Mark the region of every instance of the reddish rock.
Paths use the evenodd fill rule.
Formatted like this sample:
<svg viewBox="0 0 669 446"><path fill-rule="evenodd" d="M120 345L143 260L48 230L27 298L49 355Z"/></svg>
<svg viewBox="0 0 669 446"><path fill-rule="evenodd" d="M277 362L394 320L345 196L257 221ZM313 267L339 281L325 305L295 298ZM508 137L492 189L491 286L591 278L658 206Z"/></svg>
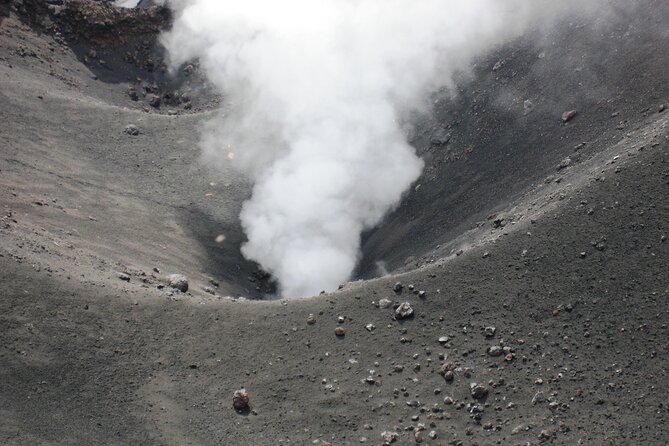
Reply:
<svg viewBox="0 0 669 446"><path fill-rule="evenodd" d="M565 111L562 115L562 120L565 124L566 123L570 121L577 115L577 111L575 110L571 110L569 111Z"/></svg>

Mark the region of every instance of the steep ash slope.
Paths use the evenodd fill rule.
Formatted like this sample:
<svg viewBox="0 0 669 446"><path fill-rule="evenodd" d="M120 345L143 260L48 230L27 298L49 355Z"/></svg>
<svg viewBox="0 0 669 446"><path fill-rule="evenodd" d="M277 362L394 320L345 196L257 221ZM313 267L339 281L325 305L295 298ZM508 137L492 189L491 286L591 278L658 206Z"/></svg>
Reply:
<svg viewBox="0 0 669 446"><path fill-rule="evenodd" d="M669 256L669 205L665 198L669 175L667 119L625 141L601 164L575 186L552 199L560 204L550 213L501 230L505 236L483 249L474 249L458 257L405 275L358 283L335 294L302 301L241 303L227 301L198 306L188 300L147 299L146 291L120 298L112 290L38 274L28 265L3 256L2 329L2 437L5 444L259 444L328 442L355 445L363 436L371 444L382 444L381 432L397 432L400 444L412 444L415 433L407 429L423 423L438 436L431 444L666 444L669 412L667 406L667 299L669 292L665 269ZM393 320L393 309L377 308L380 298L411 302L415 317L400 322ZM240 416L231 407L231 393L242 385L250 391L254 414ZM437 373L443 362L453 363L454 379L449 383ZM470 396L470 383L480 383L488 396L480 400ZM423 299L408 291L409 284L427 293ZM347 329L344 338L333 335L337 324ZM398 295L391 289L399 279L406 286ZM508 348L500 357L489 348L494 346ZM486 337L484 327L495 327L494 336ZM308 314L315 314L316 324L307 324Z"/></svg>
<svg viewBox="0 0 669 446"><path fill-rule="evenodd" d="M1 93L3 102L1 130L3 137L3 205L15 217L22 216L25 224L13 229L11 236L21 244L36 245L29 261L40 267L51 267L54 274L64 277L79 275L78 269L84 266L95 271L93 281L117 281L118 272L128 273L147 283L153 290L165 273L180 272L194 279L193 291L199 293L213 281L221 283L218 294L229 295L260 296L271 290L256 282L257 267L243 260L239 252L242 236L237 219L241 202L248 196L249 186L244 177L232 169L212 171L200 163L197 145L200 127L207 118L206 105L170 107L164 100L158 108L145 104L152 93L135 101L126 92L135 86L162 85L166 95L174 95L167 82L109 83L96 73L103 69L112 73L137 69L132 62L125 62L117 68L106 61L100 69L101 54L114 54L115 49L93 45L86 52L96 51L96 59L82 66L77 55L83 43L77 38L74 51L68 42L77 36L40 34L12 16L2 23L3 62L0 66L4 80ZM215 241L220 234L226 236L224 245ZM14 243L5 245L13 255L23 255L11 249ZM150 72L138 70L151 78Z"/></svg>
<svg viewBox="0 0 669 446"><path fill-rule="evenodd" d="M669 34L665 25L669 20L669 3L661 1L621 2L617 13L598 18L575 17L547 33L537 31L490 55L478 63L471 74L465 74L453 97L446 92L435 96L432 112L412 123L413 143L426 162L426 169L417 186L383 224L366 235L363 245L363 260L359 269L363 277L376 274L376 261L384 261L390 270L405 266L411 268L468 246L470 240L452 240L462 233L477 228L487 230L493 225L494 215L509 209L515 200L530 187L560 176L559 165L567 156L575 165L624 137L626 133L653 118L659 105L669 101L667 55L663 48L669 47ZM577 110L577 116L566 125L561 121L562 112ZM631 14L625 9L637 5Z"/></svg>

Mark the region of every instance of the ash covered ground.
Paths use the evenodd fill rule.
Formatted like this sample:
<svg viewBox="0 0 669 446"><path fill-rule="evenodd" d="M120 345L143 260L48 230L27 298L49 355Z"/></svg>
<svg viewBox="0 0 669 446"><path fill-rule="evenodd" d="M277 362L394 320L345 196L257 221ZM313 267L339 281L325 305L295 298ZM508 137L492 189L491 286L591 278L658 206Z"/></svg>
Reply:
<svg viewBox="0 0 669 446"><path fill-rule="evenodd" d="M570 17L546 35L533 31L488 53L459 79L455 91L434 92L433 107L406 122L411 142L426 164L422 176L380 226L365 233L356 278L337 291L302 300L266 299L275 291L272 279L239 254L244 238L237 215L251 192L252 182L237 170L213 169L200 161L199 131L222 102L194 60L170 76L157 34L169 28L173 14L162 5L125 9L97 2L17 0L0 4L0 443L10 445L138 444L147 445L383 444L486 445L667 445L669 436L669 275L669 110L669 3L658 0L638 0L635 12L602 22L595 18ZM250 408L234 410L233 393L241 388L248 390ZM172 273L187 277L188 289L172 280Z"/></svg>

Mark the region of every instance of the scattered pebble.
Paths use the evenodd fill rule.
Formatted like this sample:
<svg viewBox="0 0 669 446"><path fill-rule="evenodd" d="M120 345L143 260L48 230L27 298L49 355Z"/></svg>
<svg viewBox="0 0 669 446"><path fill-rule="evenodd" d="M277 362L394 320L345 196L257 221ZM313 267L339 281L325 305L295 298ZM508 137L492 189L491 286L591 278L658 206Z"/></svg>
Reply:
<svg viewBox="0 0 669 446"><path fill-rule="evenodd" d="M493 346L489 347L487 352L488 354L489 355L495 357L501 356L504 352L503 348L499 346Z"/></svg>
<svg viewBox="0 0 669 446"><path fill-rule="evenodd" d="M250 400L248 392L243 388L242 388L234 392L233 397L233 407L238 411L245 411L249 410L250 406L249 404Z"/></svg>
<svg viewBox="0 0 669 446"><path fill-rule="evenodd" d="M570 121L577 115L577 111L575 110L571 110L569 111L565 111L562 115L562 120L565 124L566 123Z"/></svg>
<svg viewBox="0 0 669 446"><path fill-rule="evenodd" d="M558 170L564 169L570 166L572 162L572 159L569 157L567 157L563 159L558 166Z"/></svg>
<svg viewBox="0 0 669 446"><path fill-rule="evenodd" d="M379 301L379 308L383 309L387 309L391 307L392 305L392 301L388 299L384 298Z"/></svg>
<svg viewBox="0 0 669 446"><path fill-rule="evenodd" d="M189 284L187 279L184 275L178 274L173 274L168 277L169 286L182 292L186 292L189 288Z"/></svg>
<svg viewBox="0 0 669 446"><path fill-rule="evenodd" d="M471 394L473 398L479 400L483 399L487 397L489 392L487 388L485 386L478 384L474 383L470 383L470 388Z"/></svg>
<svg viewBox="0 0 669 446"><path fill-rule="evenodd" d="M132 124L128 124L125 128L125 130L124 130L126 134L134 136L139 135L140 131L138 127L136 125Z"/></svg>
<svg viewBox="0 0 669 446"><path fill-rule="evenodd" d="M409 302L402 302L395 311L395 315L396 319L400 320L401 319L405 319L410 317L414 315L414 311Z"/></svg>
<svg viewBox="0 0 669 446"><path fill-rule="evenodd" d="M382 438L384 442L388 443L388 444L396 442L398 438L398 434L396 432L388 431L384 431L381 435Z"/></svg>

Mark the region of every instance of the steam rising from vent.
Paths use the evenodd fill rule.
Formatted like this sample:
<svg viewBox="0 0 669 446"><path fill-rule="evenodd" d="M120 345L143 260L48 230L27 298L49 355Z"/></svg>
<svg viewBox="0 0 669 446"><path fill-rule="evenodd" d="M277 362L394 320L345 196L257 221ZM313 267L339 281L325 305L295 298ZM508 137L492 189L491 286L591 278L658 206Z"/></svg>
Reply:
<svg viewBox="0 0 669 446"><path fill-rule="evenodd" d="M478 0L456 1L432 0L194 0L172 4L178 13L172 30L162 37L174 67L197 57L210 80L225 95L225 106L206 128L201 145L208 163L233 163L249 173L255 183L252 196L243 206L241 221L249 241L241 248L246 257L256 261L277 278L283 297L300 297L335 288L350 277L358 259L361 232L376 225L400 200L403 192L419 177L423 164L408 144L400 124L404 112L421 106L427 93L437 87L452 84L452 75L495 46L522 33L528 26L567 10L569 1L535 0Z"/></svg>

